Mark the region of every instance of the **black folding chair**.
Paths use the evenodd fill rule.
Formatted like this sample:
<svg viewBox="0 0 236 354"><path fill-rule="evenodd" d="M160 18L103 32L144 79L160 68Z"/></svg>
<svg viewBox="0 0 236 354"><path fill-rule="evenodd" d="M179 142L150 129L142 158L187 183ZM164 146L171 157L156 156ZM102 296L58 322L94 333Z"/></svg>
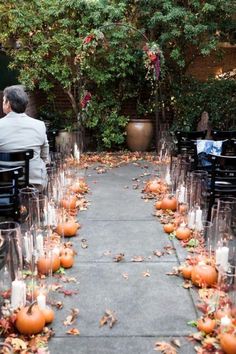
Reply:
<svg viewBox="0 0 236 354"><path fill-rule="evenodd" d="M191 163L191 169L193 170L198 169L198 158L196 144L198 139L202 139L206 138L207 130L204 131L195 131L189 132L177 131L176 130L175 135L177 139L177 154L179 155L183 155L188 156L188 159Z"/></svg>
<svg viewBox="0 0 236 354"><path fill-rule="evenodd" d="M210 177L209 194L209 198L208 219L210 219L211 209L216 199L222 197L230 197L228 196L236 197L236 156L225 156L207 155L208 159L211 163L211 168L209 172Z"/></svg>
<svg viewBox="0 0 236 354"><path fill-rule="evenodd" d="M19 202L18 198L19 184L19 180L23 175L23 167L15 167L17 168L5 169L0 169L0 215L4 217L10 217L14 219L14 220L18 220L19 214Z"/></svg>
<svg viewBox="0 0 236 354"><path fill-rule="evenodd" d="M211 133L212 139L217 141L218 140L232 139L236 139L236 131L226 131L212 130Z"/></svg>
<svg viewBox="0 0 236 354"><path fill-rule="evenodd" d="M7 169L17 167L23 167L23 174L19 181L18 180L19 188L23 188L29 185L29 167L30 161L33 157L34 153L33 149L27 149L29 150L19 151L14 151L4 152L0 151L0 168L4 168Z"/></svg>

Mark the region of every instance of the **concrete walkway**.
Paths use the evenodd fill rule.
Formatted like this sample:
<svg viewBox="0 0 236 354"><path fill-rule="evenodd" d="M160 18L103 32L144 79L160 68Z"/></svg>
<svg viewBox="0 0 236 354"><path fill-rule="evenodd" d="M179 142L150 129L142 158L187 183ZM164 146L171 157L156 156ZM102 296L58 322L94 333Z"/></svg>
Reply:
<svg viewBox="0 0 236 354"><path fill-rule="evenodd" d="M78 218L82 226L78 236L72 240L78 253L75 266L66 274L77 278L79 284L67 284L68 289L79 289L78 295L68 296L58 295L58 300L62 299L64 303L64 309L56 311L56 319L53 326L56 333L55 337L50 340L49 347L51 353L108 354L145 354L154 353L155 341L165 341L170 342L173 338L180 340L181 346L177 353L186 354L195 353L193 344L186 339L192 328L187 325L188 321L196 319L196 311L191 292L182 287L183 280L178 277L165 275L184 258L185 254L177 242L173 242L168 239L157 219L152 215L154 200L146 202L141 198L142 178L139 189L134 189L132 185L137 182L132 180L146 172L155 173L154 167L144 162L137 164L130 164L117 168L112 169L103 174L97 174L95 170L90 167L87 180L91 191L87 198L92 202L88 210L79 213ZM110 329L108 325L99 328L99 321L107 309L114 311L118 319L117 323ZM63 322L70 313L70 308L79 308L80 313L76 323L69 327L64 327ZM159 257L153 255L154 249L162 250L165 245L176 246L176 252ZM80 336L70 336L65 333L71 326L80 329ZM118 263L113 261L113 257L120 253L124 253L124 260ZM144 256L144 262L132 262L134 256ZM81 239L87 239L88 248L82 248ZM150 168L143 168L146 164Z"/></svg>

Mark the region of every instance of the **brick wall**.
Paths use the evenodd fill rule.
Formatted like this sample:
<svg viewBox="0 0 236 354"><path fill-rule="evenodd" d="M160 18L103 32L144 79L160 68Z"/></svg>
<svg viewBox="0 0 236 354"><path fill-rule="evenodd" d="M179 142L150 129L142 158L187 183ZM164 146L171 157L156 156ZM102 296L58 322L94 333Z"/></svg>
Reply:
<svg viewBox="0 0 236 354"><path fill-rule="evenodd" d="M230 71L236 68L236 47L233 46L229 47L222 45L223 57L219 58L216 54L212 54L211 56L203 58L204 57L197 57L193 63L189 67L187 73L191 75L199 80L204 81L209 77L215 77L220 74Z"/></svg>

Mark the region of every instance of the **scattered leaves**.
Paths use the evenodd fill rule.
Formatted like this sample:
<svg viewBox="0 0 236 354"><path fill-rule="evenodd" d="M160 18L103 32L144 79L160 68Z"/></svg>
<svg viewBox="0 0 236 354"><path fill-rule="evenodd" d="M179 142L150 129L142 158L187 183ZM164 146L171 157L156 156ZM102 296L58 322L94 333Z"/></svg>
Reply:
<svg viewBox="0 0 236 354"><path fill-rule="evenodd" d="M72 328L68 330L67 329L66 334L77 336L75 335L80 335L80 331L76 328Z"/></svg>
<svg viewBox="0 0 236 354"><path fill-rule="evenodd" d="M127 272L123 272L125 273L122 273L122 277L127 280L128 280L129 277Z"/></svg>
<svg viewBox="0 0 236 354"><path fill-rule="evenodd" d="M149 270L142 272L143 277L150 277L151 276Z"/></svg>
<svg viewBox="0 0 236 354"><path fill-rule="evenodd" d="M132 257L131 261L134 262L143 262L144 261L144 257L142 256L136 256Z"/></svg>
<svg viewBox="0 0 236 354"><path fill-rule="evenodd" d="M86 239L82 239L81 242L81 248L84 249L88 248L88 243Z"/></svg>
<svg viewBox="0 0 236 354"><path fill-rule="evenodd" d="M183 288L188 289L193 287L193 285L191 281L189 280L185 280L183 284L182 283Z"/></svg>
<svg viewBox="0 0 236 354"><path fill-rule="evenodd" d="M109 324L109 326L111 329L116 322L117 322L117 318L113 312L114 311L108 310L106 310L102 318L100 319L99 324L100 327L104 326L105 324Z"/></svg>
<svg viewBox="0 0 236 354"><path fill-rule="evenodd" d="M66 326L72 325L76 320L79 314L79 310L78 308L74 308L73 310L72 308L70 315L67 316L65 321L62 323Z"/></svg>
<svg viewBox="0 0 236 354"><path fill-rule="evenodd" d="M176 348L171 345L170 343L164 342L157 342L156 341L155 346L154 350L156 351L159 351L164 354L177 354L177 352Z"/></svg>
<svg viewBox="0 0 236 354"><path fill-rule="evenodd" d="M162 255L164 254L161 250L160 252L157 248L157 250L153 251L153 254L158 257L164 256Z"/></svg>
<svg viewBox="0 0 236 354"><path fill-rule="evenodd" d="M118 254L113 257L113 261L116 262L120 262L124 260L124 253L120 253Z"/></svg>

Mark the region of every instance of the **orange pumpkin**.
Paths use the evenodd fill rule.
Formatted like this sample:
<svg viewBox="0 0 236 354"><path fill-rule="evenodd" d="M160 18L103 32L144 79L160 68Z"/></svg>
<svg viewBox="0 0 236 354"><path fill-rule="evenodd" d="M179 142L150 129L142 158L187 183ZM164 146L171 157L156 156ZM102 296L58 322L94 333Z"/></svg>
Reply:
<svg viewBox="0 0 236 354"><path fill-rule="evenodd" d="M82 193L80 194L87 192L88 188L87 184L83 181L81 180L76 182L69 188L75 193Z"/></svg>
<svg viewBox="0 0 236 354"><path fill-rule="evenodd" d="M60 256L65 255L63 254L68 254L72 256L76 255L75 254L74 250L73 249L68 247L65 247L61 249Z"/></svg>
<svg viewBox="0 0 236 354"><path fill-rule="evenodd" d="M216 321L208 317L206 317L199 319L197 322L197 326L198 330L207 334L212 333L216 325Z"/></svg>
<svg viewBox="0 0 236 354"><path fill-rule="evenodd" d="M18 331L22 334L29 335L36 334L40 333L43 329L45 325L45 318L43 314L35 302L30 305L31 306L24 307L17 313L16 322L15 320L15 325Z"/></svg>
<svg viewBox="0 0 236 354"><path fill-rule="evenodd" d="M49 307L47 305L46 307L42 309L41 307L40 310L43 314L45 319L45 323L47 324L53 322L53 321L55 317L54 311Z"/></svg>
<svg viewBox="0 0 236 354"><path fill-rule="evenodd" d="M167 233L172 233L175 229L175 228L174 224L168 223L169 224L164 224L163 226L163 230Z"/></svg>
<svg viewBox="0 0 236 354"><path fill-rule="evenodd" d="M61 236L70 237L75 236L77 231L80 227L80 224L74 221L66 221L66 222L58 224L56 228L56 232Z"/></svg>
<svg viewBox="0 0 236 354"><path fill-rule="evenodd" d="M202 287L206 286L207 287L214 286L217 282L217 277L218 277L216 269L213 266L205 264L198 264L194 266L193 267L191 274L191 279L194 285L199 286L197 287Z"/></svg>
<svg viewBox="0 0 236 354"><path fill-rule="evenodd" d="M220 344L222 348L226 354L235 354L236 352L236 335L228 333L224 333L220 335Z"/></svg>
<svg viewBox="0 0 236 354"><path fill-rule="evenodd" d="M180 226L176 229L175 234L177 239L178 238L180 240L186 240L190 238L191 234L191 229L187 228L189 227L184 226Z"/></svg>
<svg viewBox="0 0 236 354"><path fill-rule="evenodd" d="M166 196L168 197L164 197L162 201L161 208L165 210L170 210L175 211L177 208L177 201L175 197L171 196Z"/></svg>
<svg viewBox="0 0 236 354"><path fill-rule="evenodd" d="M70 254L65 252L61 257L60 259L61 263L61 266L64 268L71 268L73 266L74 262L74 257Z"/></svg>
<svg viewBox="0 0 236 354"><path fill-rule="evenodd" d="M68 195L70 196L65 196L60 202L60 206L66 209L76 209L76 206L77 200L76 196Z"/></svg>
<svg viewBox="0 0 236 354"><path fill-rule="evenodd" d="M157 210L161 209L162 203L162 201L158 201L155 203L155 207Z"/></svg>
<svg viewBox="0 0 236 354"><path fill-rule="evenodd" d="M48 275L52 269L52 272L56 272L60 267L60 259L58 255L54 254L53 253L52 258L47 255L42 256L38 258L37 265L38 272L41 274Z"/></svg>
<svg viewBox="0 0 236 354"><path fill-rule="evenodd" d="M180 273L182 274L183 278L187 279L191 279L191 275L193 266L191 265L183 265L180 269Z"/></svg>

